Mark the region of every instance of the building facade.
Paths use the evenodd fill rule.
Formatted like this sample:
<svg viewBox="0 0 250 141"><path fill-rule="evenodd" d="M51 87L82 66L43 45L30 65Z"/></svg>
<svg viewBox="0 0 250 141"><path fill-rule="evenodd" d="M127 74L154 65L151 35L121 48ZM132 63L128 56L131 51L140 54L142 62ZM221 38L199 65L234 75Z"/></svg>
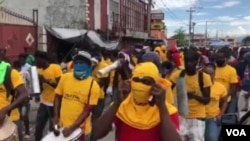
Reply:
<svg viewBox="0 0 250 141"><path fill-rule="evenodd" d="M150 36L154 38L163 39L167 39L167 35L165 31L167 30L166 27L166 26L163 20L164 20L164 12L163 12L160 10L152 10L151 13L151 24L150 26L151 32Z"/></svg>
<svg viewBox="0 0 250 141"><path fill-rule="evenodd" d="M46 31L43 27L45 26L61 28L84 29L88 29L97 31L105 40L113 40L122 39L121 41L125 47L136 42L142 42L147 39L149 34L148 27L148 12L151 7L150 5L142 0L5 0L2 4L2 6L28 17L32 17L32 10L37 8L38 12L37 22L39 26L38 31L38 47L40 50L47 51L47 46Z"/></svg>
<svg viewBox="0 0 250 141"><path fill-rule="evenodd" d="M232 37L226 36L227 37L223 37L219 38L219 40L224 41L230 43L231 47L237 47L238 43L237 45L237 39L236 39Z"/></svg>
<svg viewBox="0 0 250 141"><path fill-rule="evenodd" d="M87 0L34 0L5 0L2 5L2 6L20 14L24 15L28 17L32 17L32 12L29 12L36 8L38 11L38 24L41 26L47 25L48 26L64 28L71 28L80 29L87 28L89 18L88 17L88 9L89 5Z"/></svg>
<svg viewBox="0 0 250 141"><path fill-rule="evenodd" d="M148 12L151 7L149 4L141 0L112 0L119 3L119 9L117 13L117 9L112 9L112 13L110 22L111 21L112 23L111 34L114 38L118 38L122 39L122 43L123 47L128 47L136 43L141 42L142 42L149 37L148 24L147 24L150 17L148 17Z"/></svg>

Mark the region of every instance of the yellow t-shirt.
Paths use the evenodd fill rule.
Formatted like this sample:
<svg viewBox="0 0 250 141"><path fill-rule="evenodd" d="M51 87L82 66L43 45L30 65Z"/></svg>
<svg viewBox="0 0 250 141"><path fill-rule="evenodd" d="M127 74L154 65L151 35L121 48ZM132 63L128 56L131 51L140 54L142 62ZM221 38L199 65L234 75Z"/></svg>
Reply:
<svg viewBox="0 0 250 141"><path fill-rule="evenodd" d="M93 79L98 82L100 81L100 78L99 79L96 75L98 71L108 66L108 64L103 60L98 64L97 65L94 69L93 68L92 75ZM103 90L101 90L101 94L100 98L104 98L105 92L104 93L104 88L100 88ZM108 73L103 76L101 78L108 78L109 77L109 73Z"/></svg>
<svg viewBox="0 0 250 141"><path fill-rule="evenodd" d="M174 78L179 75L180 75L180 74L182 70L183 69L175 68L171 74L170 73L169 77L167 77L168 81L169 79L171 83L172 82L176 83L173 81L175 81L179 78ZM174 87L173 91L172 89L174 100L176 98L177 94L176 87Z"/></svg>
<svg viewBox="0 0 250 141"><path fill-rule="evenodd" d="M73 72L73 68L71 67L73 62L74 61L71 61L67 63L67 72Z"/></svg>
<svg viewBox="0 0 250 141"><path fill-rule="evenodd" d="M211 87L210 97L211 99L209 104L207 105L206 106L206 110L207 118L213 118L220 114L220 100L227 95L227 91L224 85L223 85L218 82L214 82L214 83Z"/></svg>
<svg viewBox="0 0 250 141"><path fill-rule="evenodd" d="M184 53L182 52L180 52L180 58L181 66L182 66L186 65L184 63Z"/></svg>
<svg viewBox="0 0 250 141"><path fill-rule="evenodd" d="M78 81L80 80L75 79L72 72L64 74L63 74L55 91L56 94L63 96L60 112L60 122L64 128L72 125L77 119L85 107L85 104L93 105L97 105L99 97L100 97L101 90L97 82L95 81L94 81L92 77L90 77L84 80ZM81 127L84 128L85 134L89 134L91 131L91 114L82 125ZM93 83L91 90L90 89L91 84L92 80L93 80ZM90 96L89 94L90 91Z"/></svg>
<svg viewBox="0 0 250 141"><path fill-rule="evenodd" d="M216 81L221 83L222 84L226 87L226 88L228 92L230 88L230 84L234 83L238 83L238 78L237 73L235 69L229 65L224 66L226 67L216 67L215 75L215 79Z"/></svg>
<svg viewBox="0 0 250 141"><path fill-rule="evenodd" d="M206 116L205 105L201 103L194 99L192 99L188 101L189 109L189 113L187 117L188 118L205 118ZM199 84L199 77L198 72L194 75L190 76L186 74L185 76L187 92L193 92L200 96L202 96ZM204 88L211 87L212 85L211 78L208 74L204 73L203 74L203 86ZM170 80L175 83L177 83L176 82L180 75L181 70L180 72L176 72L176 73L172 75Z"/></svg>
<svg viewBox="0 0 250 141"><path fill-rule="evenodd" d="M60 77L63 73L60 66L56 64L50 64L49 67L43 70L44 69L39 69L38 71L39 75L42 75L45 79L50 81L52 83L56 83L56 79ZM54 100L55 92L54 93L55 88L54 88L48 84L47 83L43 83L42 85L43 89L41 96L42 95L41 103L42 102L46 104L53 104Z"/></svg>
<svg viewBox="0 0 250 141"><path fill-rule="evenodd" d="M8 100L6 96L7 96L6 90L3 84L0 84L0 109L1 109L7 106L11 103L12 96L9 96ZM11 75L11 82L13 86L13 89L15 89L19 86L23 84L24 84L23 80L20 74L17 70L13 69L12 68ZM20 119L20 115L18 109L16 108L11 111L10 117L12 121L18 121Z"/></svg>
<svg viewBox="0 0 250 141"><path fill-rule="evenodd" d="M174 104L174 99L173 92L171 88L172 84L170 81L165 79L164 85L163 85L166 91L166 99L168 103L173 104Z"/></svg>

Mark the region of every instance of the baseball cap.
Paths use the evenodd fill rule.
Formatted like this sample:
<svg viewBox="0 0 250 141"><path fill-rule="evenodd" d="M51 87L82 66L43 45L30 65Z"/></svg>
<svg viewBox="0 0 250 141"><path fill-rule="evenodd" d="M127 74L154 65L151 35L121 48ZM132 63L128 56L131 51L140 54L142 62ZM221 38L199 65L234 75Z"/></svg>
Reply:
<svg viewBox="0 0 250 141"><path fill-rule="evenodd" d="M73 62L76 61L81 60L90 65L92 64L91 61L92 63L91 58L92 60L90 53L89 53L85 51L79 51L76 55L73 60Z"/></svg>

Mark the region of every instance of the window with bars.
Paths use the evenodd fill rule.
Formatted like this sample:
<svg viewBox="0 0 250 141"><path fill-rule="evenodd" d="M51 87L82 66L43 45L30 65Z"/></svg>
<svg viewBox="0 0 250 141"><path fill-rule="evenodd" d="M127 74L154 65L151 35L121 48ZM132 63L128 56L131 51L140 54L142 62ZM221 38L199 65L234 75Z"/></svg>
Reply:
<svg viewBox="0 0 250 141"><path fill-rule="evenodd" d="M147 32L147 7L146 3L141 2L138 0L120 0L120 14L114 13L113 14L113 28L123 30L125 29L133 31L143 32Z"/></svg>

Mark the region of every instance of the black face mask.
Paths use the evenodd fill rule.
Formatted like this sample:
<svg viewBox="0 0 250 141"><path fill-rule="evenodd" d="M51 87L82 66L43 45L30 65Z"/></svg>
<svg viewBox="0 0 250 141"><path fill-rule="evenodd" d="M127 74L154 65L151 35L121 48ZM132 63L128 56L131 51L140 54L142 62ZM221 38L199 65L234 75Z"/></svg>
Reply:
<svg viewBox="0 0 250 141"><path fill-rule="evenodd" d="M216 62L217 66L221 67L224 66L226 61L224 60L216 60Z"/></svg>

